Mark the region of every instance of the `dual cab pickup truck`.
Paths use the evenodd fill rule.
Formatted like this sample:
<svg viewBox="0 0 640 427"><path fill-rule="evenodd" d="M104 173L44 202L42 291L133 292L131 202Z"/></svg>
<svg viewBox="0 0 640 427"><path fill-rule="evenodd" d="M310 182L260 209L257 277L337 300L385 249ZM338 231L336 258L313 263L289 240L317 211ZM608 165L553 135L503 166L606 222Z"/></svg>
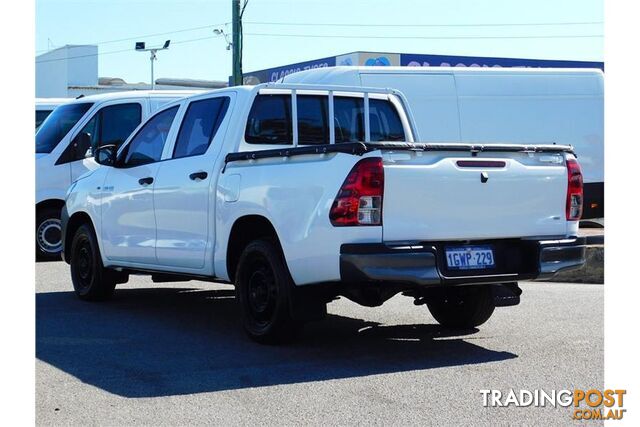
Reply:
<svg viewBox="0 0 640 427"><path fill-rule="evenodd" d="M437 322L448 327L476 327L489 319L496 306L517 305L521 291L516 281L548 276L584 264L584 241L577 236L583 193L581 169L570 146L420 142L404 96L396 90L338 86L269 84L250 87L232 87L170 102L139 126L121 147L101 146L94 154L101 167L85 174L70 186L62 214L63 258L69 263L75 293L83 300L107 299L130 274L150 274L154 281L213 280L234 284L245 331L256 341L270 343L289 340L303 322L323 317L327 303L342 295L364 306L377 306L398 293L414 298L415 304L425 304Z"/></svg>

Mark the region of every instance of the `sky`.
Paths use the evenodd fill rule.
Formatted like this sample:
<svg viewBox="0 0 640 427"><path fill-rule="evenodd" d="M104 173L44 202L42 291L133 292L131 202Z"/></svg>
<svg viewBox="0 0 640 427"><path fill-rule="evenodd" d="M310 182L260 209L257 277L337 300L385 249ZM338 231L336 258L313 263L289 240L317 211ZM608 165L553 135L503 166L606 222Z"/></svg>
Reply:
<svg viewBox="0 0 640 427"><path fill-rule="evenodd" d="M367 51L596 61L603 61L603 0L288 0L249 0L244 16L243 72L251 71L356 51ZM225 37L213 35L215 27L231 33L231 0L36 0L36 55L66 44L99 44L99 77L122 77L128 82L149 82L149 54L134 51L135 41L145 41L148 46L160 45L167 39L173 40L169 50L160 52L155 67L155 77L227 80L231 72L231 52L226 50Z"/></svg>

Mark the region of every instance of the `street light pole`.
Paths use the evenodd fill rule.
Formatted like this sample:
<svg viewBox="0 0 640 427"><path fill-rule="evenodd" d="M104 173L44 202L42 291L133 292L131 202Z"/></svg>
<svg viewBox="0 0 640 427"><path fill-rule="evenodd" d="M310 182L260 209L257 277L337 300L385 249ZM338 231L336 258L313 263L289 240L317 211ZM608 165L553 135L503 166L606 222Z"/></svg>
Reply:
<svg viewBox="0 0 640 427"><path fill-rule="evenodd" d="M151 74L151 90L155 90L154 68L154 60L156 60L156 51L155 49L150 51Z"/></svg>
<svg viewBox="0 0 640 427"><path fill-rule="evenodd" d="M170 44L170 40L166 40L162 47L152 48L146 48L145 42L136 42L135 46L135 50L143 52L147 51L150 52L151 78L151 90L155 90L154 66L154 61L157 60L157 54L156 56L158 50L163 50L168 49Z"/></svg>

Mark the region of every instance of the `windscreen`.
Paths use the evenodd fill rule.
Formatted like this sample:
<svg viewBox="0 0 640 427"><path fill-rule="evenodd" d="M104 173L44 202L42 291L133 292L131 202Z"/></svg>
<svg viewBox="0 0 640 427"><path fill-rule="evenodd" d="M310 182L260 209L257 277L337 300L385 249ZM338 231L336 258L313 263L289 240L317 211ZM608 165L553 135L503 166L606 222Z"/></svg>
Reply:
<svg viewBox="0 0 640 427"><path fill-rule="evenodd" d="M36 153L50 153L57 145L60 141L93 105L92 103L74 103L65 105L58 107L49 115L38 129L36 133Z"/></svg>

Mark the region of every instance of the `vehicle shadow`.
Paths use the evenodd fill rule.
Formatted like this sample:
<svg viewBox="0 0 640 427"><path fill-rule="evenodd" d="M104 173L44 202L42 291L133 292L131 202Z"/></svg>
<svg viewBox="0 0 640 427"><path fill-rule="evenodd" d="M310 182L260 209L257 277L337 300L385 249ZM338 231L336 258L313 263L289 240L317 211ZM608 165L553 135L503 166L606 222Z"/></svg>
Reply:
<svg viewBox="0 0 640 427"><path fill-rule="evenodd" d="M163 288L119 289L112 301L101 303L87 303L77 300L72 292L36 293L36 354L37 358L89 384L118 395L128 397L153 397L315 381L506 360L518 356L508 352L496 352L465 341L462 336L478 330L450 331L435 325L409 325L387 326L358 319L329 315L324 321L308 325L298 341L286 346L263 346L251 342L240 329L232 290L214 290Z"/></svg>

